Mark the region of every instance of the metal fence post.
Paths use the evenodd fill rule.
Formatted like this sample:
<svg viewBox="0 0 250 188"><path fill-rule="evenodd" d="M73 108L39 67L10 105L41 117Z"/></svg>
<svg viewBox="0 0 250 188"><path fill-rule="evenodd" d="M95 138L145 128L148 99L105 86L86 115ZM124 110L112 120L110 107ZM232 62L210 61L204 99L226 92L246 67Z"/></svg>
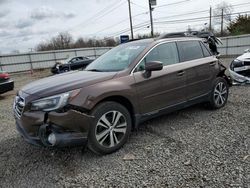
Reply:
<svg viewBox="0 0 250 188"><path fill-rule="evenodd" d="M77 55L77 50L74 50L75 54L76 57Z"/></svg>
<svg viewBox="0 0 250 188"><path fill-rule="evenodd" d="M228 38L226 38L226 56L228 56Z"/></svg>
<svg viewBox="0 0 250 188"><path fill-rule="evenodd" d="M94 52L94 56L96 60L97 57L96 48L93 48Z"/></svg>
<svg viewBox="0 0 250 188"><path fill-rule="evenodd" d="M53 55L54 53L54 58L55 64L57 60L56 56L56 52L54 50Z"/></svg>
<svg viewBox="0 0 250 188"><path fill-rule="evenodd" d="M3 71L2 64L0 60L0 70ZM0 58L1 58L1 57L0 56Z"/></svg>
<svg viewBox="0 0 250 188"><path fill-rule="evenodd" d="M30 71L32 75L33 73L33 66L31 56L30 52L29 54L28 57L29 55L30 65Z"/></svg>

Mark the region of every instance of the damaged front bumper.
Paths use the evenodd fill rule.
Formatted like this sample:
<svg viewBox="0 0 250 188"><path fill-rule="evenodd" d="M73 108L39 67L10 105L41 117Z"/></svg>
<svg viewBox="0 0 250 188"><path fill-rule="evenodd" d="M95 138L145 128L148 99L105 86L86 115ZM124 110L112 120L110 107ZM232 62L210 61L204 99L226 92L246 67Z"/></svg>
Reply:
<svg viewBox="0 0 250 188"><path fill-rule="evenodd" d="M244 76L241 74L233 71L229 69L229 72L231 77L234 82L236 82L236 84L239 83L243 83L250 84L250 77Z"/></svg>
<svg viewBox="0 0 250 188"><path fill-rule="evenodd" d="M229 70L230 75L235 84L239 83L242 84L249 84L250 82L250 61L235 59L231 64Z"/></svg>
<svg viewBox="0 0 250 188"><path fill-rule="evenodd" d="M63 113L58 113L53 111L48 113L40 112L41 113L34 112L36 113L30 112L24 112L20 118L16 118L16 126L18 131L24 138L27 142L34 145L43 146L47 146L62 147L71 146L84 145L87 140L89 127L94 117L74 110L69 110Z"/></svg>

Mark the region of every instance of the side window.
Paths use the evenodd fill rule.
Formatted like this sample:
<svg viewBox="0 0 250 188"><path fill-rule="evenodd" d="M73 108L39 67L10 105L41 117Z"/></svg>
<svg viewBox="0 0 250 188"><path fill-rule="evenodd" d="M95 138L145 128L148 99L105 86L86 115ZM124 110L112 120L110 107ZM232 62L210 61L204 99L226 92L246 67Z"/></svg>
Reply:
<svg viewBox="0 0 250 188"><path fill-rule="evenodd" d="M81 57L78 57L78 61L83 60L85 58Z"/></svg>
<svg viewBox="0 0 250 188"><path fill-rule="evenodd" d="M178 63L179 62L177 49L176 47L176 43L165 43L167 44L162 44L154 48L145 58L145 62L155 61L159 61L163 63L164 66Z"/></svg>
<svg viewBox="0 0 250 188"><path fill-rule="evenodd" d="M174 64L178 63L179 61L178 53L175 41L170 43L162 44L156 47L150 52L149 53L138 66L137 69L137 71L141 71L145 70L145 63L148 62L155 61L159 61L163 63L163 66Z"/></svg>
<svg viewBox="0 0 250 188"><path fill-rule="evenodd" d="M208 57L212 55L211 54L205 45L201 42L200 43L200 44L202 48L204 56L204 57Z"/></svg>
<svg viewBox="0 0 250 188"><path fill-rule="evenodd" d="M179 42L177 43L180 56L180 60L181 62L188 61L196 59L203 58L203 52L199 43L199 41L182 41L184 42Z"/></svg>
<svg viewBox="0 0 250 188"><path fill-rule="evenodd" d="M77 58L73 58L70 62L71 63L75 63L77 60Z"/></svg>

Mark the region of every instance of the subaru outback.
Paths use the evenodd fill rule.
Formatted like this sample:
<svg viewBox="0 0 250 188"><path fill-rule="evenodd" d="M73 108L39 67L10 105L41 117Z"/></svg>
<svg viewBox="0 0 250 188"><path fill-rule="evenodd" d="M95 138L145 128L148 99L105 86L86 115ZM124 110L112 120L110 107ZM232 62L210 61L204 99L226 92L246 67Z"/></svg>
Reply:
<svg viewBox="0 0 250 188"><path fill-rule="evenodd" d="M23 87L16 95L13 106L17 129L27 142L36 145L50 147L59 147L81 145L86 145L93 151L99 154L106 154L114 152L123 146L127 140L132 130L144 121L154 117L190 106L197 103L207 103L212 108L217 109L222 107L227 103L230 81L225 74L226 69L210 51L200 38L182 37L181 38L147 39L130 42L115 47L94 61L83 71L70 72L42 79L31 83Z"/></svg>

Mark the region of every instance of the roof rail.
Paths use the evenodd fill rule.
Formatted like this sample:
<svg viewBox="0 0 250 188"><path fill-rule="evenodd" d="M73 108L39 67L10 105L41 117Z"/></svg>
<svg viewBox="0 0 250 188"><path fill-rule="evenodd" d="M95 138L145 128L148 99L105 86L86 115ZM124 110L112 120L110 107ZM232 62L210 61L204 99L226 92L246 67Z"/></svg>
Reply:
<svg viewBox="0 0 250 188"><path fill-rule="evenodd" d="M184 32L180 32L168 33L163 34L158 37L158 39L170 38L183 37L192 37L205 38L207 39L209 37L214 37L214 34L212 32L202 31L188 31Z"/></svg>

